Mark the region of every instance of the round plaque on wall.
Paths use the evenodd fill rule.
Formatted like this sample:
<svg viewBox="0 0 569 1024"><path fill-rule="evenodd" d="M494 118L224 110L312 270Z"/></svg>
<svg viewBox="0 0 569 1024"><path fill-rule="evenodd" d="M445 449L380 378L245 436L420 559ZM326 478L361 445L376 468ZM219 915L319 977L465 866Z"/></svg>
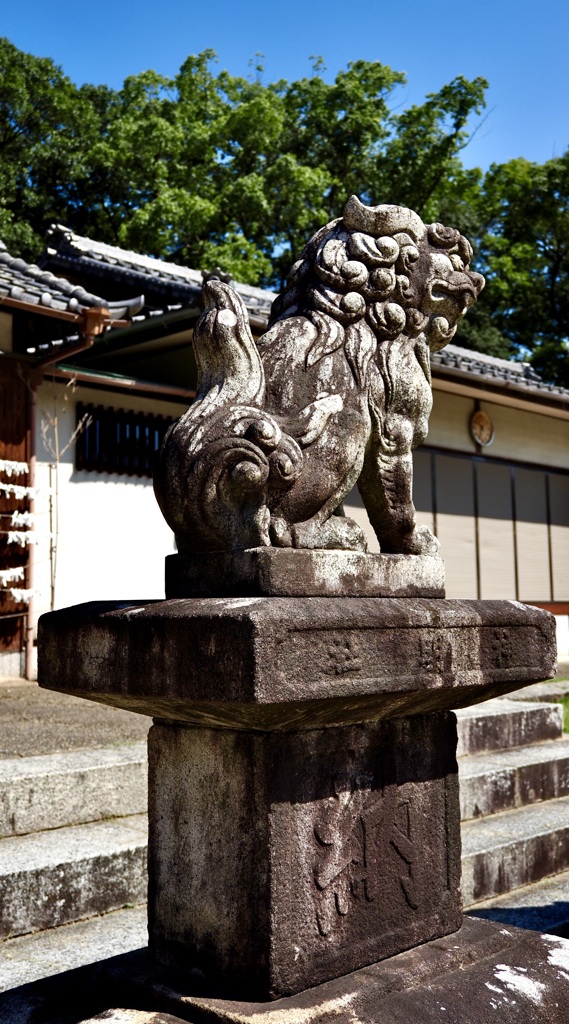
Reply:
<svg viewBox="0 0 569 1024"><path fill-rule="evenodd" d="M478 410L471 416L470 425L471 435L476 443L483 447L489 446L493 442L494 436L494 425L489 415L482 410Z"/></svg>

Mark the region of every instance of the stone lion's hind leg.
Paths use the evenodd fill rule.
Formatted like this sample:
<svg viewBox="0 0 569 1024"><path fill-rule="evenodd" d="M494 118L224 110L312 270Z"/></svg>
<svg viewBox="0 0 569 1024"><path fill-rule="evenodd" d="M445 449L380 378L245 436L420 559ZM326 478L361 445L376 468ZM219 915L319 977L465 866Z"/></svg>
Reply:
<svg viewBox="0 0 569 1024"><path fill-rule="evenodd" d="M325 520L316 516L308 521L293 524L287 523L285 519L278 517L272 519L270 526L270 535L273 544L278 547L290 547L310 549L338 549L359 551L363 552L367 551L367 541L364 532L355 521L348 517L333 515Z"/></svg>
<svg viewBox="0 0 569 1024"><path fill-rule="evenodd" d="M382 552L388 553L419 554L435 554L439 549L439 542L427 526L417 526L415 509L412 498L412 452L391 456L376 452L366 457L358 487L372 526L378 538Z"/></svg>

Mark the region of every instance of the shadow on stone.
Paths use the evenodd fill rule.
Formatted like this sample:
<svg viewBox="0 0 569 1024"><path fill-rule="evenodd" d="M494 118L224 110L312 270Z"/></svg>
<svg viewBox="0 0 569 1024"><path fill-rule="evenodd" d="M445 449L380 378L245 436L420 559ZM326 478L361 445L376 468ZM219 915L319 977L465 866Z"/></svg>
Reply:
<svg viewBox="0 0 569 1024"><path fill-rule="evenodd" d="M468 911L468 916L474 917L511 926L544 932L562 937L569 938L569 899L550 904L507 907L496 907L478 910L474 909Z"/></svg>
<svg viewBox="0 0 569 1024"><path fill-rule="evenodd" d="M567 1024L567 973L569 949L563 939L467 917L461 929L451 936L438 939L351 974L276 1001L246 1003L225 998L221 990L204 990L197 976L183 978L151 963L147 950L141 949L13 990L0 997L0 1018L3 1024L89 1024L96 1014L117 1024L245 1024L280 1021L292 1024L393 1024L440 1024L442 1019L467 1024L485 1024L490 1020L515 1020L516 1024Z"/></svg>

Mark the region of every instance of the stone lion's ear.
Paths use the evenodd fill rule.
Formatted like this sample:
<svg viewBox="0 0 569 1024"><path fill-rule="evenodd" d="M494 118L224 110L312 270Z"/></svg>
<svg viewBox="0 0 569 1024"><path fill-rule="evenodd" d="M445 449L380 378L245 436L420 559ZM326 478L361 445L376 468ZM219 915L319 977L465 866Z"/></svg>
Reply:
<svg viewBox="0 0 569 1024"><path fill-rule="evenodd" d="M343 211L343 219L346 226L349 230L365 231L369 231L366 214L370 212L369 209L362 204L356 195L352 195L345 204Z"/></svg>

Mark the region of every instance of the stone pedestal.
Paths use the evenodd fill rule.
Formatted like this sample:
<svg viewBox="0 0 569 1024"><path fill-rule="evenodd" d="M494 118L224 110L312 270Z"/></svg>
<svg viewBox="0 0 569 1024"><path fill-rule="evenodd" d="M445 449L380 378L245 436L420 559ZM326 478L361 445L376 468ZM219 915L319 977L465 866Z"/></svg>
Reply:
<svg viewBox="0 0 569 1024"><path fill-rule="evenodd" d="M205 978L206 985L223 984L228 996L260 1000L290 995L459 929L461 921L459 886L460 843L455 724L450 709L474 703L551 675L555 669L554 620L547 613L512 602L478 602L419 599L261 597L86 605L44 616L41 621L39 679L43 686L152 715L157 723L150 734L150 945L157 962Z"/></svg>
<svg viewBox="0 0 569 1024"><path fill-rule="evenodd" d="M212 552L184 556L177 554L167 556L165 567L166 596L170 598L220 596L262 596L295 597L319 596L332 597L414 597L443 598L445 594L445 565L440 555L372 554L347 550L259 547L236 552Z"/></svg>
<svg viewBox="0 0 569 1024"><path fill-rule="evenodd" d="M149 912L151 947L160 963L185 970L198 969L210 980L221 976L232 991L272 998L296 992L458 929L462 919L460 893L460 843L454 715L443 713L326 729L265 733L154 725L149 736L149 773L150 777Z"/></svg>

